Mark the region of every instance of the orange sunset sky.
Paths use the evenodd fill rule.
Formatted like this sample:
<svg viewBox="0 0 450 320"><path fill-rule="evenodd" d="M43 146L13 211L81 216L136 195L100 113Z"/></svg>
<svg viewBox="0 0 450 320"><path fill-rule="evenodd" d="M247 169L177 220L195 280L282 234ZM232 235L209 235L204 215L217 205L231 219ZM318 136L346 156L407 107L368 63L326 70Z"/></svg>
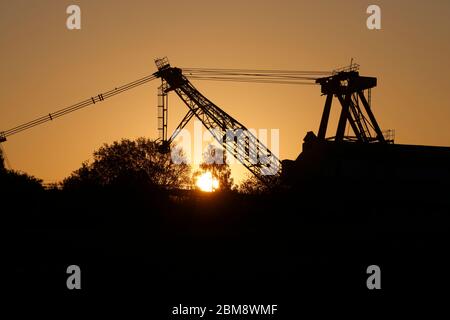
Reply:
<svg viewBox="0 0 450 320"><path fill-rule="evenodd" d="M352 57L361 65L360 74L378 77L378 87L372 90L373 110L382 129L396 129L396 143L450 146L450 77L450 40L450 0L418 1L327 1L323 0L195 1L152 1L124 0L46 1L0 0L0 127L1 131L155 72L154 58L167 56L173 66L187 67L304 70L329 70L349 64ZM29 173L50 182L61 180L91 157L93 151L103 144L124 138L157 137L157 80L75 113L10 137L3 145L12 168ZM280 129L280 159L294 159L300 153L302 140L308 130L317 132L324 102L319 86L304 86L196 81L192 83L207 97L249 128ZM170 97L169 132L173 130L188 110L174 94ZM382 30L368 30L366 26L366 9L372 3L381 7ZM66 25L66 7L75 3L81 7L81 30L67 30ZM240 181L246 173L244 167L233 165L235 180ZM193 123L186 128L193 130Z"/></svg>

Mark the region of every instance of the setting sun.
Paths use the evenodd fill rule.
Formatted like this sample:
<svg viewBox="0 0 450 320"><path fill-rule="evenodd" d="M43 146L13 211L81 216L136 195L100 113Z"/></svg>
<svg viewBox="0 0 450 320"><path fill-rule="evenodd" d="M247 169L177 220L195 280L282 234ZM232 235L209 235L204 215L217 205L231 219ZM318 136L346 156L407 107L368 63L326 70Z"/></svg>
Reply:
<svg viewBox="0 0 450 320"><path fill-rule="evenodd" d="M202 191L207 192L212 192L219 188L219 182L216 178L212 176L211 172L207 171L201 175L197 178L196 183L197 187Z"/></svg>

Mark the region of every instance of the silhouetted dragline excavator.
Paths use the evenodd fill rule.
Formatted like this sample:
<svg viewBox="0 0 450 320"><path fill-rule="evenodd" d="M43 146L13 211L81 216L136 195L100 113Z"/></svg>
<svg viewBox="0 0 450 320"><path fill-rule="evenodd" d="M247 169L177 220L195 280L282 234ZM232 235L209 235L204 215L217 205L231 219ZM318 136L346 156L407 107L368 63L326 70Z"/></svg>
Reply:
<svg viewBox="0 0 450 320"><path fill-rule="evenodd" d="M176 68L171 67L166 57L155 61L158 71L150 75L87 99L70 106L7 130L0 132L0 143L6 141L7 137L67 114L102 101L108 98L159 78L162 82L159 88L158 128L160 135L161 151L166 152L170 149L170 145L177 135L194 116L200 120L218 142L260 180L267 184L272 184L278 179L281 171L281 161L265 146L242 124L213 103L199 92L188 79L199 80L228 81L288 84L320 84L326 100L317 138L322 140L349 141L365 143L384 143L389 142L383 135L370 108L370 89L376 86L376 78L359 76L358 65L352 64L348 67L331 72L308 71L259 70L237 69ZM175 91L178 96L188 107L188 112L170 138L167 138L168 104L167 98L170 91ZM336 136L326 138L326 133L333 97L337 98L342 108L337 129ZM348 122L355 135L353 136L343 135ZM365 94L366 90L368 94L367 99Z"/></svg>

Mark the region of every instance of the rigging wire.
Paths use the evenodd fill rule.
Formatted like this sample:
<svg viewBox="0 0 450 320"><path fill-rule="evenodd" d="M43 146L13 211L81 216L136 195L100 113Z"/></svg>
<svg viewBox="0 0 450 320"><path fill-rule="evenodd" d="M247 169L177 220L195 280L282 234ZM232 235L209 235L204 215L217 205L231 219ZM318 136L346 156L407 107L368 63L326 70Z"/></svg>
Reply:
<svg viewBox="0 0 450 320"><path fill-rule="evenodd" d="M89 98L70 106L61 109L44 116L35 119L12 128L5 131L0 132L0 136L4 138L17 133L47 122L73 112L91 105L113 96L131 89L146 83L157 78L158 77L153 74L134 81L97 95L93 97Z"/></svg>
<svg viewBox="0 0 450 320"><path fill-rule="evenodd" d="M206 68L183 68L183 73L187 78L195 80L227 81L236 82L244 82L276 84L309 85L314 85L317 78L333 74L328 71L309 71L287 70L240 69ZM98 102L146 83L157 78L157 75L151 74L134 81L97 95L56 111L40 117L7 130L0 132L0 142L5 140L9 136L42 124L94 104Z"/></svg>
<svg viewBox="0 0 450 320"><path fill-rule="evenodd" d="M187 76L189 79L198 80L224 81L237 82L258 83L279 84L289 84L300 85L298 84L307 85L314 85L316 84L313 82L299 81L292 81L280 80L272 79L274 80L266 79L268 80L264 79L246 78L248 79L242 78L238 78L216 77L212 77L192 76Z"/></svg>
<svg viewBox="0 0 450 320"><path fill-rule="evenodd" d="M288 74L309 75L330 75L333 73L330 71L310 71L288 70L278 70L256 69L234 69L212 68L182 68L183 71L188 72L203 72L226 73L232 72L239 73L264 73L269 74L267 73L278 74Z"/></svg>
<svg viewBox="0 0 450 320"><path fill-rule="evenodd" d="M248 69L228 69L192 68L184 68L183 70L186 77L191 79L202 80L223 81L246 82L266 83L287 84L302 84L300 85L309 84L315 84L315 80L326 75L330 75L332 72L324 71L305 71L283 70L270 70Z"/></svg>

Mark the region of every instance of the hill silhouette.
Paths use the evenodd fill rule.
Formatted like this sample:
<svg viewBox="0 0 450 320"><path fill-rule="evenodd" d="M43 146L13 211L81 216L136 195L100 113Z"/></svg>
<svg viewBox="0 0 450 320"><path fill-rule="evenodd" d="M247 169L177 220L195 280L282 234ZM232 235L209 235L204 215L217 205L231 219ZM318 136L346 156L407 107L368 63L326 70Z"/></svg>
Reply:
<svg viewBox="0 0 450 320"><path fill-rule="evenodd" d="M328 298L361 299L369 303L402 294L418 294L424 290L432 292L446 280L442 278L449 266L446 258L446 238L448 234L449 210L448 189L418 195L410 185L404 195L398 186L396 192L378 196L377 189L354 188L354 181L332 179L302 182L290 189L276 189L243 193L235 190L207 193L154 182L175 180L154 179L171 164L165 162L158 170L150 171L157 162L145 153L135 154L122 146L154 146L148 141L133 142L125 140L99 149L92 164L85 164L63 183L60 189L44 190L35 178L1 170L3 218L8 227L7 264L14 294L64 298L66 302L99 300L108 297L124 302L128 300L166 316L170 306L182 303L266 303L282 305L285 313L295 313L298 297L304 302ZM383 271L383 296L366 289L366 267L373 264L379 265ZM79 265L82 271L82 289L77 292L66 289L66 267L73 264ZM110 163L117 171L106 170L105 164L111 157L117 160ZM115 179L107 180L100 175L108 171ZM126 150L111 154L108 150Z"/></svg>

